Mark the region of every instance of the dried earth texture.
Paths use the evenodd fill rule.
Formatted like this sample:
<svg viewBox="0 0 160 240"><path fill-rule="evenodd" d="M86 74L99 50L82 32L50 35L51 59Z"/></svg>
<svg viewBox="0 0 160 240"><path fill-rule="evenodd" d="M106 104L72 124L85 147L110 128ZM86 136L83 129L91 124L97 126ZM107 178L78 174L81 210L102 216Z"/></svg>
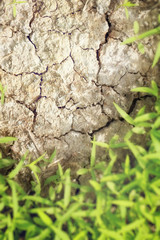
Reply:
<svg viewBox="0 0 160 240"><path fill-rule="evenodd" d="M117 8L121 1L108 0L27 0L27 3L16 4L17 12L17 18L13 18L11 0L0 0L0 76L2 85L7 87L5 95L5 104L0 106L0 136L16 136L18 140L9 149L13 157L20 158L28 149L34 158L45 152L50 155L56 147L57 152L57 159L61 158L68 165L76 169L80 166L88 165L91 148L90 142L94 134L99 141L109 141L114 134L124 135L129 126L121 120L113 105L114 101L130 114L136 111L143 103L152 99L131 93L130 89L139 86L150 85L151 79L158 82L160 75L158 66L153 69L151 67L158 39L158 36L148 38L143 41L146 51L144 55L139 53L136 43L128 45L121 45L122 41L129 37L134 35L133 28L133 23L136 19L140 24L141 33L158 25L159 1L150 0L138 1L139 7L129 9L130 19L126 19L124 8ZM52 174L51 166L50 173Z"/></svg>

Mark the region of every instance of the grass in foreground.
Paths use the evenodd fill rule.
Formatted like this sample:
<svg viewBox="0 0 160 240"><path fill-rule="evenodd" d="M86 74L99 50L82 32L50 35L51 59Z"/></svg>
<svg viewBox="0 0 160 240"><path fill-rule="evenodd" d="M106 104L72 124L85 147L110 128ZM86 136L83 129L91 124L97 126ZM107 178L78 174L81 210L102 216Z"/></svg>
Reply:
<svg viewBox="0 0 160 240"><path fill-rule="evenodd" d="M134 119L132 118L117 105L115 105L118 111L125 120L134 126L124 137L124 142L117 142L118 137L114 137L109 144L98 142L94 139L91 154L90 169L82 168L76 174L81 175L90 174L91 178L88 184L82 185L72 183L70 176L70 169L66 169L65 173L59 164L57 174L51 179L47 179L45 183L54 181L54 188L50 185L48 198L41 197L40 192L41 188L37 169L35 167L37 162L43 159L43 156L26 166L22 165L27 155L27 153L13 170L6 176L0 175L0 240L27 239L33 240L52 239L58 240L62 239L85 240L89 239L102 240L133 240L159 240L160 234L160 98L156 84L153 80L151 88L139 88L131 90L133 91L145 92L155 97L155 112L145 113L145 106L140 110ZM30 167L35 174L37 182L33 184L32 191L32 195L27 195L14 179L22 167ZM116 148L128 148L135 159L134 166L131 162L128 154L124 160L123 172L116 173L112 171L114 164L116 164L117 157L113 150ZM96 163L96 147L106 148L110 159L109 164L102 162ZM131 139L134 134L145 136L147 149L135 144ZM8 167L9 162L1 157L0 166L2 169L6 163ZM72 189L78 189L77 194L72 195ZM12 139L2 138L0 142L5 142ZM57 197L60 193L64 196L58 201ZM96 175L98 170L100 175Z"/></svg>

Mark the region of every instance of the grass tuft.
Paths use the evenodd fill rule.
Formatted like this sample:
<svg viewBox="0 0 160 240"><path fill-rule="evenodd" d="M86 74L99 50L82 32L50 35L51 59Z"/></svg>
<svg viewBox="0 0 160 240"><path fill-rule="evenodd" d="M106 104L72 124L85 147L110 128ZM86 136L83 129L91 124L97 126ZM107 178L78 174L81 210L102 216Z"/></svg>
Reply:
<svg viewBox="0 0 160 240"><path fill-rule="evenodd" d="M95 136L92 142L92 148L89 169L84 168L77 171L77 175L81 176L90 173L91 179L85 185L73 184L70 175L70 169L66 169L65 173L59 163L56 175L46 180L46 185L54 183L54 187L50 185L48 198L42 197L40 184L38 163L44 160L44 154L40 157L26 166L23 165L28 153L25 154L15 168L6 176L0 175L0 239L28 239L32 240L41 239L57 239L90 240L88 239L128 240L141 239L146 240L151 239L158 240L160 235L160 148L160 98L157 85L152 81L151 88L137 88L131 91L146 92L155 97L154 112L148 113L145 112L145 107L141 108L135 117L131 119L116 103L115 106L123 118L131 124L133 124L133 128L128 132L124 138L124 142L118 143L118 135L112 138L109 144L96 141ZM32 184L32 195L27 195L15 180L17 175L21 169L29 166L35 176L36 184ZM130 152L125 158L121 173L117 173L113 172L113 167L116 163L117 159L117 155L113 150L118 148L120 149L127 148ZM110 159L109 163L103 162L96 162L96 147L101 148L105 148ZM133 135L139 137L141 134L146 140L146 148L136 144L131 140ZM9 165L0 156L1 168ZM1 140L5 142L16 139L11 138ZM78 193L74 195L72 190L78 188ZM55 156L55 152L51 156L50 160ZM14 160L10 162L13 164Z"/></svg>

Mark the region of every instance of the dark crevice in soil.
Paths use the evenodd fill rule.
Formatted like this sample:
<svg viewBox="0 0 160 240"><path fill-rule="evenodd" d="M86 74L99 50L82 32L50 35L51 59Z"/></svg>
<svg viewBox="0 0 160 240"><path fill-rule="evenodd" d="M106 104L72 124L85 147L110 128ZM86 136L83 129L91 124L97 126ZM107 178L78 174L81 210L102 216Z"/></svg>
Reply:
<svg viewBox="0 0 160 240"><path fill-rule="evenodd" d="M94 134L100 131L101 130L106 128L110 126L111 123L115 121L114 119L110 119L112 120L108 121L106 125L99 128L100 129L94 130L93 129L92 133L89 133L87 134L91 136L91 140L93 140L93 138Z"/></svg>
<svg viewBox="0 0 160 240"><path fill-rule="evenodd" d="M136 106L137 101L141 99L140 98L137 98L133 99L133 100L128 112L129 115L132 113Z"/></svg>
<svg viewBox="0 0 160 240"><path fill-rule="evenodd" d="M33 118L33 127L36 121L36 117L37 117L37 111L36 111L36 108L33 110L34 118ZM33 128L34 128L34 127Z"/></svg>
<svg viewBox="0 0 160 240"><path fill-rule="evenodd" d="M100 60L100 54L99 50L100 49L96 50L96 55L98 63Z"/></svg>
<svg viewBox="0 0 160 240"><path fill-rule="evenodd" d="M36 102L43 97L46 98L48 97L46 96L42 96L42 87L43 81L43 77L41 77L39 86L40 90L40 94L37 100L36 101Z"/></svg>
<svg viewBox="0 0 160 240"><path fill-rule="evenodd" d="M27 74L32 74L32 73L36 75L40 76L44 74L48 71L48 66L47 66L45 71L40 73L36 72L31 72Z"/></svg>
<svg viewBox="0 0 160 240"><path fill-rule="evenodd" d="M66 108L65 104L64 106L57 106L59 110L60 109L65 109Z"/></svg>
<svg viewBox="0 0 160 240"><path fill-rule="evenodd" d="M139 97L134 99L132 103L128 112L129 115L132 113L136 106L137 101L139 101L143 99L149 98L153 98L153 96L149 95L144 95L146 96Z"/></svg>
<svg viewBox="0 0 160 240"><path fill-rule="evenodd" d="M18 76L23 74L23 72L21 73L16 73L18 74L10 72L9 72L2 68L2 66L0 66L0 69L7 74L14 76Z"/></svg>
<svg viewBox="0 0 160 240"><path fill-rule="evenodd" d="M28 109L33 113L33 122L32 131L34 127L34 125L36 121L37 113L35 104L34 106L30 106L26 104L22 101L16 100L16 103L20 104L24 106Z"/></svg>
<svg viewBox="0 0 160 240"><path fill-rule="evenodd" d="M78 133L84 135L90 135L88 133L77 130L76 130L72 128L69 130L69 131L57 137L55 137L53 138L59 140L67 135L72 132ZM64 138L64 141L68 144L65 140Z"/></svg>
<svg viewBox="0 0 160 240"><path fill-rule="evenodd" d="M106 20L109 26L108 32L106 33L105 38L105 43L108 43L108 39L110 34L112 31L112 25L110 21L109 15L106 13Z"/></svg>
<svg viewBox="0 0 160 240"><path fill-rule="evenodd" d="M121 97L121 94L114 88L117 86L111 86L111 87L115 93Z"/></svg>
<svg viewBox="0 0 160 240"><path fill-rule="evenodd" d="M37 50L37 48L35 44L33 42L30 37L30 35L28 35L27 38L29 40L36 50Z"/></svg>
<svg viewBox="0 0 160 240"><path fill-rule="evenodd" d="M81 184L79 178L80 180L80 176L79 175L76 179L77 184L80 186ZM77 188L75 191L75 195L78 195L80 191L80 188Z"/></svg>
<svg viewBox="0 0 160 240"><path fill-rule="evenodd" d="M101 68L100 54L102 46L108 42L108 39L110 34L112 30L112 26L109 18L109 16L106 12L105 17L105 18L108 24L109 28L106 34L105 33L105 38L104 42L103 42L99 45L99 49L96 50L96 57L99 65L99 69L97 75L97 79Z"/></svg>
<svg viewBox="0 0 160 240"><path fill-rule="evenodd" d="M44 2L40 1L35 1L37 2L33 5L32 9L34 14L37 13L38 13L45 7Z"/></svg>
<svg viewBox="0 0 160 240"><path fill-rule="evenodd" d="M43 78L41 76L40 82L40 86L39 84L40 90L40 96L39 96L41 99L42 95L42 90Z"/></svg>
<svg viewBox="0 0 160 240"><path fill-rule="evenodd" d="M135 98L134 98L130 107L127 113L128 115L132 115L131 114L134 110L136 107L137 102L142 100L143 99L149 98L153 98L153 96L147 95L144 96ZM119 120L122 122L125 121L124 118L120 117L119 116Z"/></svg>
<svg viewBox="0 0 160 240"><path fill-rule="evenodd" d="M24 106L28 109L33 112L35 109L35 107L32 107L26 104L22 101L18 100L14 100L17 101L15 102Z"/></svg>
<svg viewBox="0 0 160 240"><path fill-rule="evenodd" d="M88 133L84 132L83 132L79 130L71 129L70 132L81 133L79 134L85 135Z"/></svg>

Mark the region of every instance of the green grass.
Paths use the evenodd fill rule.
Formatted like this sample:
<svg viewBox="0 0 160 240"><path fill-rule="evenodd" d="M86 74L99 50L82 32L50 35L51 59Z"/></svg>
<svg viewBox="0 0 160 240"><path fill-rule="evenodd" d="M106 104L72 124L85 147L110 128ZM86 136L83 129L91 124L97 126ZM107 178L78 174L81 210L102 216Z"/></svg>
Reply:
<svg viewBox="0 0 160 240"><path fill-rule="evenodd" d="M153 29L147 31L139 35L137 35L139 30L139 25L137 21L135 21L134 24L134 30L136 34L136 36L134 36L125 40L123 43L124 44L129 44L135 42L139 42L138 41L148 37L155 35L160 34L160 26L157 27ZM152 68L157 64L160 58L160 42L158 42L157 47L157 48L154 58L152 66ZM145 52L144 47L144 46L141 42L139 43L138 43L138 47L139 51L143 54ZM160 14L159 17L160 19Z"/></svg>
<svg viewBox="0 0 160 240"><path fill-rule="evenodd" d="M16 11L17 13L16 6L17 4L26 3L28 2L26 1L20 1L12 0L12 2L8 5L12 5L13 11L13 16L15 19L16 15Z"/></svg>
<svg viewBox="0 0 160 240"><path fill-rule="evenodd" d="M133 29L134 29L135 36L129 38L122 42L124 43L121 44L130 44L134 42L138 43L138 47L139 51L143 54L145 53L145 49L144 46L140 40L144 40L142 39L155 35L159 35L160 33L160 25L143 33L139 34L138 35L139 31L139 23L136 21L134 21ZM152 68L156 66L155 65L159 62L160 56L160 40L157 45L157 47L154 58L152 65ZM160 24L160 13L158 16L158 23Z"/></svg>
<svg viewBox="0 0 160 240"><path fill-rule="evenodd" d="M102 240L142 240L159 240L160 232L160 98L158 88L153 80L150 88L144 87L131 90L151 94L155 99L154 112L145 113L145 107L140 109L135 118L132 118L126 113L116 104L114 105L123 118L134 126L126 135L123 142L118 142L118 137L116 136L108 143L97 142L95 138L93 139L90 163L90 167L77 170L77 175L91 176L89 182L84 185L73 183L70 177L70 168L63 172L62 168L59 164L56 176L45 183L50 184L48 198L41 197L41 189L39 177L39 169L35 168L38 162L45 160L44 155L24 167L24 161L27 156L27 152L22 158L15 168L9 172L7 176L0 175L0 239L5 239L9 240L22 238L23 239L37 240L42 239L53 239L58 240L62 239L85 240L89 239ZM32 185L32 194L28 196L25 192L14 179L18 173L23 168L30 168L35 175L35 179L36 183ZM118 148L123 149L127 149L131 152L123 159L122 171L116 173L113 168L117 160L117 156L114 150ZM96 148L105 148L110 159L109 163L103 162L96 162ZM139 137L140 135L144 136L146 147L138 145L132 141L133 136ZM17 139L8 139L2 138L0 142L12 141ZM1 156L2 167L0 168L4 168L5 162ZM72 194L72 189L78 189L77 194ZM14 165L13 160L9 164ZM8 160L5 165L8 167ZM59 194L63 197L58 198ZM55 154L54 152L52 160Z"/></svg>
<svg viewBox="0 0 160 240"><path fill-rule="evenodd" d="M153 112L145 112L145 106L141 108L134 118L129 115L114 102L115 107L119 113L128 123L132 125L132 129L125 135L123 143L118 141L118 136L114 136L109 143L105 143L99 142L94 138L92 142L92 148L89 168L78 169L77 176L86 175L86 179L90 175L90 180L84 185L80 185L72 181L69 168L64 172L60 164L55 175L47 179L44 184L49 187L48 197L42 197L42 187L39 175L41 171L40 165L53 161L55 151L47 161L44 154L31 163L28 152L22 158L17 164L17 160L4 158L0 152L0 167L2 171L6 168L12 168L6 175L0 174L0 240L26 239L33 240L51 239L60 240L88 240L92 239L99 240L160 240L160 99L159 90L156 83L153 80L150 88L145 87L132 89L133 92L143 92L153 96L155 100L154 108ZM32 171L34 178L31 189L31 194L27 194L21 186L16 182L16 178L19 172L24 168L28 168ZM134 30L136 36L126 40L126 44L140 40L151 35L159 33L159 27L138 35L139 29L139 24L135 21ZM121 159L123 172L115 172L113 169L119 159L115 152L116 148L123 149L128 149L130 153ZM96 157L96 152L97 148L105 148L108 153L109 162L97 162ZM16 138L8 137L0 138L0 144L5 144L11 141L16 141ZM129 16L127 8L134 6L127 0L122 5L125 9L127 18ZM152 67L158 63L160 55L159 50L159 43ZM143 136L144 141L142 145L136 144L133 140L136 137ZM1 99L1 103L4 104L4 96L5 90L0 83ZM13 7L13 16L16 17L16 4L21 2L12 1ZM25 158L29 158L29 164L24 166ZM138 44L139 48L143 51L143 45Z"/></svg>
<svg viewBox="0 0 160 240"><path fill-rule="evenodd" d="M3 87L1 83L0 82L0 86L1 98L1 103L3 106L4 102L4 97L6 89L6 86L4 89Z"/></svg>
<svg viewBox="0 0 160 240"><path fill-rule="evenodd" d="M145 38L155 35L159 35L160 33L160 27L159 25L156 27L140 34L138 34L139 32L139 23L136 21L134 21L133 26L134 31L135 35L135 36L129 38L122 42L124 43L121 44L130 44L134 42L136 42L138 46L139 51L143 54L145 53L145 48L142 42L140 41L143 40ZM128 20L129 18L129 13L128 8L136 7L140 6L138 4L134 4L127 0L124 0L122 4L118 6L118 8L123 7L125 11L126 17ZM157 47L154 58L152 65L152 68L156 66L156 65L159 61L160 57L160 40L157 45ZM160 25L160 13L158 16L158 22Z"/></svg>
<svg viewBox="0 0 160 240"><path fill-rule="evenodd" d="M119 6L118 7L118 8L123 7L124 7L125 13L128 20L129 18L129 13L128 8L133 7L140 6L138 4L134 4L127 0L124 0L122 4Z"/></svg>

